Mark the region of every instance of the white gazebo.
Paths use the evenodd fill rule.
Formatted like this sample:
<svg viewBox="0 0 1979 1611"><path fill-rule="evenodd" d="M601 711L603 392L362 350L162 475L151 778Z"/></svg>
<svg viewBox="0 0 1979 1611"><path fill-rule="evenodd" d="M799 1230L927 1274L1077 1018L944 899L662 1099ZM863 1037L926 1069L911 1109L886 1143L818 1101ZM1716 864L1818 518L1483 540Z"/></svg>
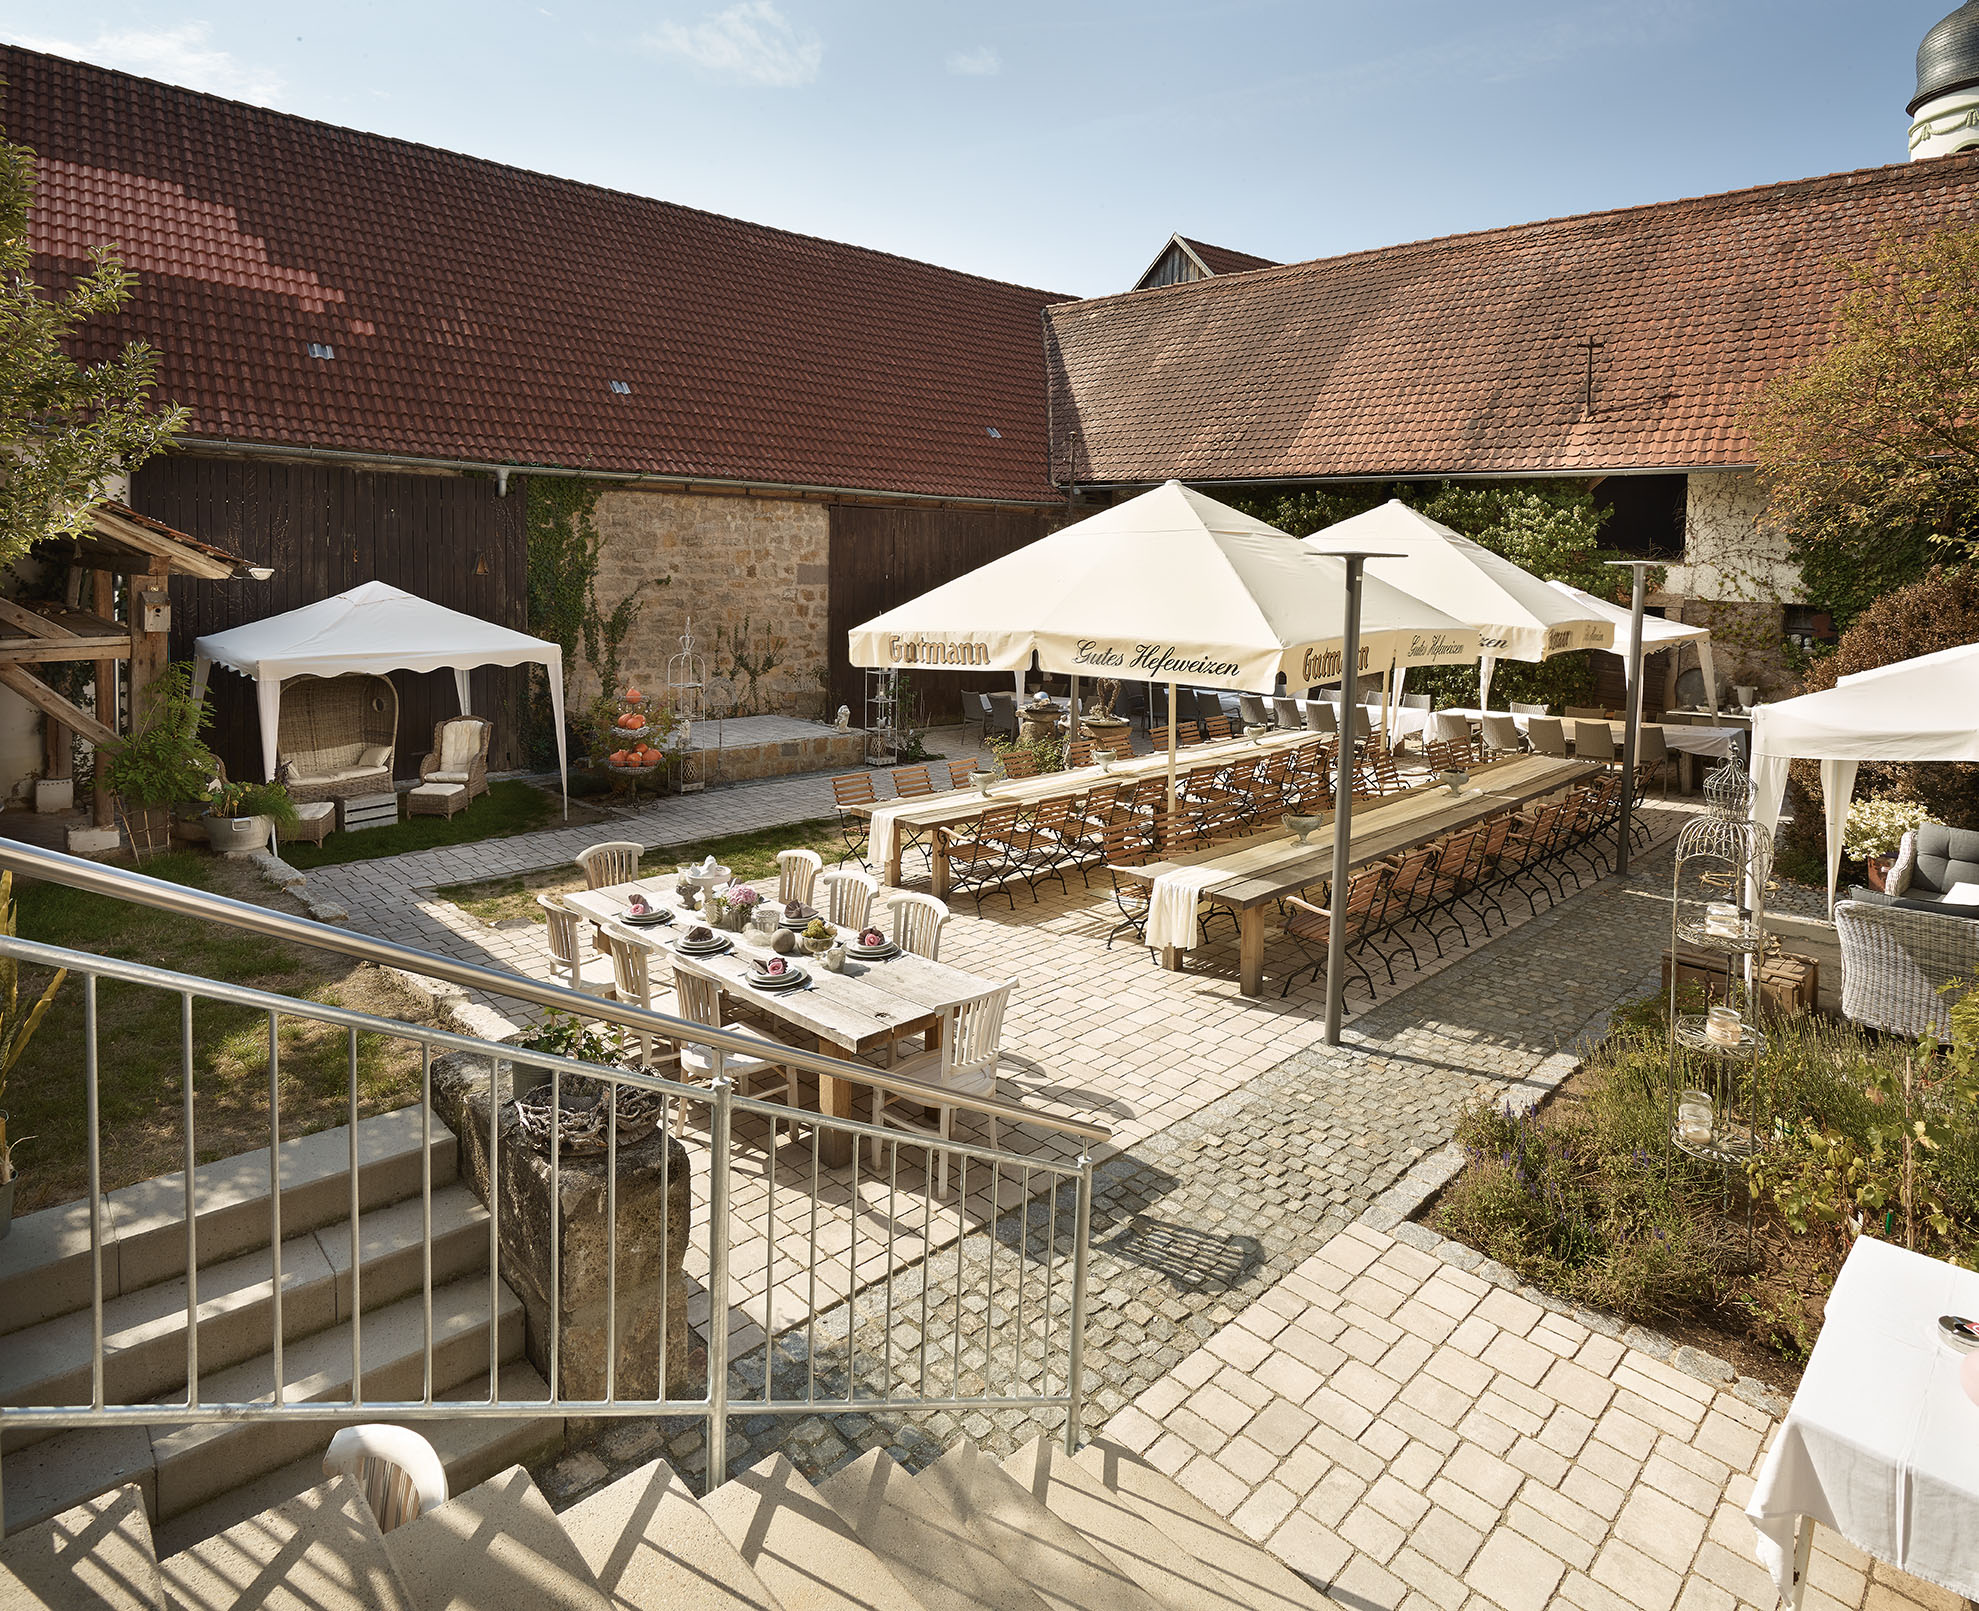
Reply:
<svg viewBox="0 0 1979 1611"><path fill-rule="evenodd" d="M1644 615L1642 652L1645 656L1690 645L1695 646L1707 693L1707 703L1714 716L1718 709L1717 683L1710 631L1707 627ZM1612 621L1615 631L1614 653L1622 657L1625 669L1634 666L1631 607L1603 600L1563 581L1551 580L1547 585L1571 599L1576 605Z"/></svg>
<svg viewBox="0 0 1979 1611"><path fill-rule="evenodd" d="M471 714L469 672L476 667L540 664L546 668L554 717L559 768L567 805L567 764L560 646L431 602L376 580L302 608L195 640L195 689L203 693L215 664L255 680L265 779L275 778L282 683L289 678L452 670L462 713Z"/></svg>
<svg viewBox="0 0 1979 1611"><path fill-rule="evenodd" d="M1860 762L1979 762L1979 642L1842 677L1834 688L1755 707L1752 720L1753 819L1770 832L1777 825L1791 758L1818 759L1824 800L1829 903L1832 908L1846 816Z"/></svg>
<svg viewBox="0 0 1979 1611"><path fill-rule="evenodd" d="M1421 600L1477 631L1480 643L1480 706L1488 709L1492 675L1499 658L1536 662L1580 649L1611 649L1615 640L1614 620L1557 592L1518 565L1393 498L1386 503L1303 538L1304 545L1321 554L1360 550L1390 555L1368 561L1368 575ZM1408 664L1396 660L1394 670L1405 677ZM1387 670L1387 663L1376 659L1376 668Z"/></svg>

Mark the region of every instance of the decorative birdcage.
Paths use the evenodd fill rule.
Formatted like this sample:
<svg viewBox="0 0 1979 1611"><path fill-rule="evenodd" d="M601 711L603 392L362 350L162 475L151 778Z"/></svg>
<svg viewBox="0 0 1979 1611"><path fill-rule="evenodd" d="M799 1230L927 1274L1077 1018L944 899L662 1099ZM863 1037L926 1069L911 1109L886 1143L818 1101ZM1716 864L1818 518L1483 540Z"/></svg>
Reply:
<svg viewBox="0 0 1979 1611"><path fill-rule="evenodd" d="M685 622L679 651L669 657L666 669L667 696L678 723L672 736L674 779L681 794L704 790L719 759L721 736L721 711L711 708L709 663L706 656L697 651L690 618Z"/></svg>
<svg viewBox="0 0 1979 1611"><path fill-rule="evenodd" d="M1688 822L1679 833L1674 858L1669 981L1668 1109L1671 1145L1677 1152L1724 1169L1728 1195L1731 1173L1741 1170L1771 1132L1772 1096L1758 1072L1767 1041L1757 1021L1758 971L1766 948L1764 900L1772 862L1771 836L1749 818L1751 782L1735 759L1711 773L1704 784L1710 809ZM1722 960L1722 970L1707 970L1711 984L1704 1013L1680 1011L1680 986L1685 948Z"/></svg>
<svg viewBox="0 0 1979 1611"><path fill-rule="evenodd" d="M908 722L906 675L897 669L869 669L866 674L865 703L866 759L870 765L892 765L905 746L905 734Z"/></svg>

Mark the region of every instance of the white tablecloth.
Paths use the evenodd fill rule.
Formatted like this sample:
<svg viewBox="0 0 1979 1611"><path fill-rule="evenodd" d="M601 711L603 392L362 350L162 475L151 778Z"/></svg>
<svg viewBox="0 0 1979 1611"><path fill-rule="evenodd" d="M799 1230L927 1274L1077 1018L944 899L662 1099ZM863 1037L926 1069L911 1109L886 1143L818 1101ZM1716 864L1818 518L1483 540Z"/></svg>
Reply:
<svg viewBox="0 0 1979 1611"><path fill-rule="evenodd" d="M1146 944L1156 948L1173 947L1187 950L1195 947L1199 939L1196 913L1201 890L1230 876L1226 870L1210 867L1185 867L1158 875L1153 884L1146 933Z"/></svg>
<svg viewBox="0 0 1979 1611"><path fill-rule="evenodd" d="M871 864L883 870L891 865L898 836L898 819L903 805L877 807L870 819L868 857Z"/></svg>
<svg viewBox="0 0 1979 1611"><path fill-rule="evenodd" d="M1659 726L1668 749L1724 759L1731 754L1734 741L1745 733L1745 729L1732 726L1696 726L1671 723L1645 724ZM1476 721L1485 713L1476 708L1450 707L1436 714ZM1528 732L1531 718L1527 713L1510 713L1520 734ZM1571 741L1574 719L1560 717L1567 737ZM1493 715L1506 715L1505 711L1492 711Z"/></svg>
<svg viewBox="0 0 1979 1611"><path fill-rule="evenodd" d="M1827 1526L1865 1552L1969 1598L1979 1598L1979 1409L1959 1386L1963 1355L1938 1341L1937 1318L1948 1313L1979 1318L1979 1275L1865 1236L1854 1244L1826 1306L1825 1323L1787 1418L1777 1435L1746 1511L1759 1532L1757 1555L1785 1596L1791 1589L1797 1522L1802 1515Z"/></svg>

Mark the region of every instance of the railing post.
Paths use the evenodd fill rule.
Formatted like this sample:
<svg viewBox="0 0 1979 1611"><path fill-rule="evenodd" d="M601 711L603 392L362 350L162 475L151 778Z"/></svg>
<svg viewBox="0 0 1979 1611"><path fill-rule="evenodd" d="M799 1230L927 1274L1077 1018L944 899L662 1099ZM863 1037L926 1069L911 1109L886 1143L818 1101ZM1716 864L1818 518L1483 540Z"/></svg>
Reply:
<svg viewBox="0 0 1979 1611"><path fill-rule="evenodd" d="M728 1345L731 1128L733 1081L724 1071L711 1080L713 1104L710 1120L709 1243L709 1328L707 1344L708 1400L706 1493L711 1493L725 1481L727 1460Z"/></svg>
<svg viewBox="0 0 1979 1611"><path fill-rule="evenodd" d="M1090 1240L1093 1181L1093 1159L1089 1148L1080 1156L1075 1217L1075 1238L1067 1381L1068 1410L1064 1445L1068 1455L1077 1453L1080 1438L1083 1377L1084 1328L1086 1319L1088 1259Z"/></svg>

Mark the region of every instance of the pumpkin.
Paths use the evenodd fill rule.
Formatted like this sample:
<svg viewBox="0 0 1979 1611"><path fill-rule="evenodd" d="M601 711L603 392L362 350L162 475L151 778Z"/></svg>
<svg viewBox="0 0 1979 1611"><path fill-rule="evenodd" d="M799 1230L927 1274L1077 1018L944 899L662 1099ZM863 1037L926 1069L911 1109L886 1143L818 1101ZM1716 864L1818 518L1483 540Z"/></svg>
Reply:
<svg viewBox="0 0 1979 1611"><path fill-rule="evenodd" d="M639 702L643 700L644 696L635 688L628 688L624 696L627 702Z"/></svg>
<svg viewBox="0 0 1979 1611"><path fill-rule="evenodd" d="M608 759L611 766L622 767L627 764L627 751L621 750L612 753Z"/></svg>

